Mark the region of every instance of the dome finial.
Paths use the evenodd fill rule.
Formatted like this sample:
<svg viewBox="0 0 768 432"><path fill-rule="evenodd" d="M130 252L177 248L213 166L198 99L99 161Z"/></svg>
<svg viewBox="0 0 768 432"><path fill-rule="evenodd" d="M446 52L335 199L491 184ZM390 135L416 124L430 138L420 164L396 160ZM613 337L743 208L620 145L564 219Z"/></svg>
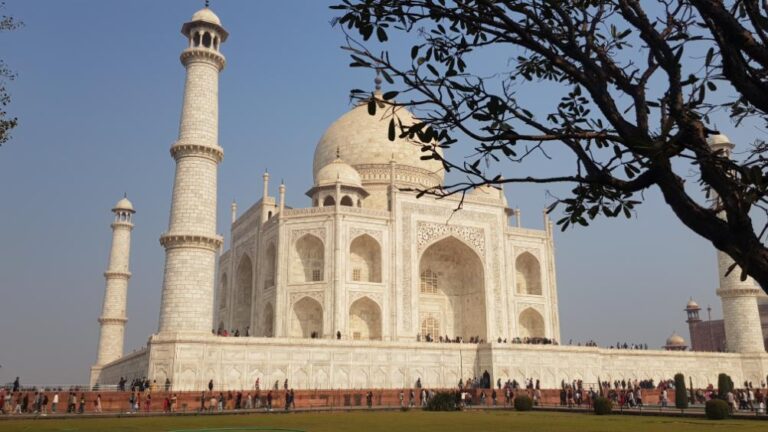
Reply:
<svg viewBox="0 0 768 432"><path fill-rule="evenodd" d="M336 157L337 159L341 159L340 154L340 146L337 146L336 151Z"/></svg>
<svg viewBox="0 0 768 432"><path fill-rule="evenodd" d="M209 8L210 4L210 1L209 0L205 0L205 8Z"/></svg>

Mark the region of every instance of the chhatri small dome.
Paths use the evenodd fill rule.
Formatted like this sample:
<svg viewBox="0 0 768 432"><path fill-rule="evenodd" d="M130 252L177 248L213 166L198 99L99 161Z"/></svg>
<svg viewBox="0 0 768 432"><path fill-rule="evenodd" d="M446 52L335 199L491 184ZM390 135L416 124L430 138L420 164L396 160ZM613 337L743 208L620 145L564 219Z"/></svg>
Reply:
<svg viewBox="0 0 768 432"><path fill-rule="evenodd" d="M217 15L208 7L206 7L194 13L191 19L191 22L201 21L210 23L218 26L222 26L221 21Z"/></svg>
<svg viewBox="0 0 768 432"><path fill-rule="evenodd" d="M700 309L700 306L691 298L688 302L686 306L686 309Z"/></svg>
<svg viewBox="0 0 768 432"><path fill-rule="evenodd" d="M735 146L726 135L722 134L716 134L708 137L707 142L710 147L727 147L732 148Z"/></svg>
<svg viewBox="0 0 768 432"><path fill-rule="evenodd" d="M121 210L126 211L135 212L134 208L132 204L127 198L128 197L125 197L120 200L117 203L113 209L113 211L119 211Z"/></svg>
<svg viewBox="0 0 768 432"><path fill-rule="evenodd" d="M685 346L686 344L685 339L681 336L679 335L675 332L673 332L671 336L666 340L666 347L678 347Z"/></svg>
<svg viewBox="0 0 768 432"><path fill-rule="evenodd" d="M388 179L390 163L394 160L398 166L413 168L434 184L428 185L442 184L444 177L444 170L441 162L433 159L421 160L422 156L428 154L421 151L422 144L415 138L411 140L397 136L393 142L388 139L389 124L392 117L391 109L378 108L374 116L368 114L367 103L362 103L346 113L329 126L315 148L313 168L314 177L318 179L319 171L334 160L338 149L347 163L363 174L362 169L383 170ZM396 125L400 121L404 125L412 125L418 122L406 108L398 108L396 112ZM399 125L395 127L399 132ZM442 155L442 150L438 150Z"/></svg>
<svg viewBox="0 0 768 432"><path fill-rule="evenodd" d="M351 166L343 161L341 158L337 157L335 160L321 168L315 175L315 186L318 187L332 185L336 184L337 181L344 185L362 188L362 183L361 178L358 172Z"/></svg>

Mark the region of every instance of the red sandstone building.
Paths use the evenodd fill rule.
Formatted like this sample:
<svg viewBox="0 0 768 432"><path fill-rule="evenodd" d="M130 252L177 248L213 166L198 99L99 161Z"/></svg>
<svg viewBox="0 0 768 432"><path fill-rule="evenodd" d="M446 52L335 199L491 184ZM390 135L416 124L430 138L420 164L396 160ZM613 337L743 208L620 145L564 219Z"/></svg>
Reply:
<svg viewBox="0 0 768 432"><path fill-rule="evenodd" d="M709 316L707 320L702 320L699 315L701 308L692 298L687 304L684 310L687 314L687 321L689 328L691 351L722 352L726 351L726 339L724 322L722 319L712 320ZM758 308L763 336L766 348L768 350L768 297L760 297L758 301ZM708 307L708 313L712 309Z"/></svg>

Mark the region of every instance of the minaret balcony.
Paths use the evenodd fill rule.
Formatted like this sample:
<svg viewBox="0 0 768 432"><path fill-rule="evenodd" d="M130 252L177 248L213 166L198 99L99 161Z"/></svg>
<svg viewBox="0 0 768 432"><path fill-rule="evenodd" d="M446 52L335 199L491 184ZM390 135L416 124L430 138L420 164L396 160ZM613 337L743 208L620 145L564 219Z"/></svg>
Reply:
<svg viewBox="0 0 768 432"><path fill-rule="evenodd" d="M188 48L183 51L180 56L180 61L185 67L190 63L200 61L214 64L220 71L223 70L226 65L226 59L221 53L213 49L202 47L195 47L191 48Z"/></svg>

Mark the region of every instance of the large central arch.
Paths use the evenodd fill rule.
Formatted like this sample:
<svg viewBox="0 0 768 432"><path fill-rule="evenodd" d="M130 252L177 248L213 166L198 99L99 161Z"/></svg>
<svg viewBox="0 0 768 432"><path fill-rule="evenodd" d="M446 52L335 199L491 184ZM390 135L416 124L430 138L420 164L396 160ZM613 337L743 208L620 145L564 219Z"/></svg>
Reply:
<svg viewBox="0 0 768 432"><path fill-rule="evenodd" d="M419 322L421 328L440 328L441 335L431 334L432 337L446 336L450 338L461 337L465 339L476 337L488 340L486 317L484 275L483 263L475 251L456 238L451 236L437 242L428 247L421 256L419 267L420 280L419 309ZM432 325L426 326L421 325L426 319Z"/></svg>

